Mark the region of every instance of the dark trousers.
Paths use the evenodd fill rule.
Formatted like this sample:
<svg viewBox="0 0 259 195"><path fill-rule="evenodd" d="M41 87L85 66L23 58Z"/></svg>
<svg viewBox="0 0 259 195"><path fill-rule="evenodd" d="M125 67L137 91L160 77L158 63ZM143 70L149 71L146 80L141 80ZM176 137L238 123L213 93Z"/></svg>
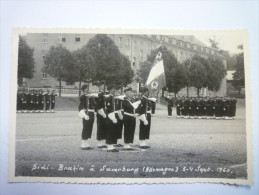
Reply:
<svg viewBox="0 0 259 195"><path fill-rule="evenodd" d="M125 144L133 143L134 139L134 136L136 124L136 118L132 116L127 116L129 115L124 114L123 118L124 128L124 140Z"/></svg>
<svg viewBox="0 0 259 195"><path fill-rule="evenodd" d="M23 110L27 110L27 104L26 103L22 103L21 106L22 111Z"/></svg>
<svg viewBox="0 0 259 195"><path fill-rule="evenodd" d="M139 136L139 140L142 140L149 139L150 135L151 121L151 114L149 113L147 113L146 117L148 121L148 125L144 125L144 122L142 121L140 121L140 124L139 129L140 127Z"/></svg>
<svg viewBox="0 0 259 195"><path fill-rule="evenodd" d="M27 102L26 108L27 106L27 110L32 110L33 109L33 105L30 101L28 104Z"/></svg>
<svg viewBox="0 0 259 195"><path fill-rule="evenodd" d="M51 110L54 110L55 106L55 102L51 102Z"/></svg>
<svg viewBox="0 0 259 195"><path fill-rule="evenodd" d="M118 113L115 113L115 116L118 122L116 124L116 129L117 139L122 139L122 135L123 125L123 120L119 119Z"/></svg>
<svg viewBox="0 0 259 195"><path fill-rule="evenodd" d="M222 115L222 108L220 106L216 106L215 109L215 116L217 117L221 117Z"/></svg>
<svg viewBox="0 0 259 195"><path fill-rule="evenodd" d="M168 116L172 116L172 107L169 105L167 106L168 110Z"/></svg>
<svg viewBox="0 0 259 195"><path fill-rule="evenodd" d="M95 112L90 112L88 113L89 119L89 120L82 119L83 123L82 136L82 140L85 140L91 138L93 126L95 118L94 113Z"/></svg>
<svg viewBox="0 0 259 195"><path fill-rule="evenodd" d="M50 106L50 103L46 103L45 110L49 110Z"/></svg>
<svg viewBox="0 0 259 195"><path fill-rule="evenodd" d="M116 124L113 123L112 120L110 120L107 116L106 123L106 144L117 144L117 137L118 137L116 129Z"/></svg>
<svg viewBox="0 0 259 195"><path fill-rule="evenodd" d="M106 130L106 119L108 118L104 118L99 114L97 112L97 140L102 140L106 139L105 128Z"/></svg>
<svg viewBox="0 0 259 195"><path fill-rule="evenodd" d="M39 105L39 110L43 110L44 108L44 103L40 102Z"/></svg>
<svg viewBox="0 0 259 195"><path fill-rule="evenodd" d="M152 103L151 107L152 111L151 110L152 114L155 114L156 107L156 103Z"/></svg>

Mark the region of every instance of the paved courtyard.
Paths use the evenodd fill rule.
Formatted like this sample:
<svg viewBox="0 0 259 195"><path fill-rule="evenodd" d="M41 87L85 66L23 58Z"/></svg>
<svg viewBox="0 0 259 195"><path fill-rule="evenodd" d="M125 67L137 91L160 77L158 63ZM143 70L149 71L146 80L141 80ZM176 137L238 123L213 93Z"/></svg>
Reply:
<svg viewBox="0 0 259 195"><path fill-rule="evenodd" d="M89 151L80 151L82 123L77 111L58 111L55 113L29 113L17 114L16 147L16 176L23 176L73 177L206 177L229 178L246 178L247 174L246 169L246 141L245 118L245 108L237 109L237 118L233 120L184 119L177 119L174 112L173 118L167 118L167 111L165 106L159 105L155 115L152 119L151 138L149 142L151 148L147 150L140 150L137 146L139 142L138 139L139 128L137 123L135 135L134 146L137 149L133 151L125 151L121 150L117 153L109 153L104 150L96 149L96 123L94 124L93 135L90 142L95 148Z"/></svg>

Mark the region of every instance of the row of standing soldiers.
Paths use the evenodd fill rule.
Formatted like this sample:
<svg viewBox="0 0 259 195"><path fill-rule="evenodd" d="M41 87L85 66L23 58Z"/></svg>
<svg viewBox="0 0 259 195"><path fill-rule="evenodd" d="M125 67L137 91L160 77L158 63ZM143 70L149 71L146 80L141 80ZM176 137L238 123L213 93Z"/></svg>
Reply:
<svg viewBox="0 0 259 195"><path fill-rule="evenodd" d="M172 109L175 105L177 117L188 118L201 118L214 119L212 118L219 119L234 119L236 115L236 105L237 101L235 98L217 97L178 97L174 98L170 97L166 97L168 98L164 98L168 101L168 117L172 117Z"/></svg>
<svg viewBox="0 0 259 195"><path fill-rule="evenodd" d="M133 93L131 88L124 89L125 96L113 96L112 90L108 93L102 92L98 94L89 94L85 93L80 96L80 103L78 108L79 112L79 115L82 119L83 124L82 135L81 149L85 150L94 149L89 144L88 140L90 139L92 135L93 126L96 116L97 124L97 142L98 140L97 148L107 148L107 152L118 152L117 147L123 147L124 150L135 150L132 146L134 141L134 137L136 125L136 117L139 117L140 121L139 132L140 148L145 149L149 148L145 141L149 139L150 134L151 118L151 102L155 100L143 95L140 100L134 101L133 97ZM122 139L122 135L124 135L124 144L117 143ZM83 92L84 91L85 87L82 87Z"/></svg>
<svg viewBox="0 0 259 195"><path fill-rule="evenodd" d="M20 113L35 112L33 113L40 112L54 112L55 106L55 98L57 95L56 96L54 89L51 93L48 89L46 93L45 92L44 94L42 90L29 90L31 91L23 90L18 90L17 95L17 112Z"/></svg>

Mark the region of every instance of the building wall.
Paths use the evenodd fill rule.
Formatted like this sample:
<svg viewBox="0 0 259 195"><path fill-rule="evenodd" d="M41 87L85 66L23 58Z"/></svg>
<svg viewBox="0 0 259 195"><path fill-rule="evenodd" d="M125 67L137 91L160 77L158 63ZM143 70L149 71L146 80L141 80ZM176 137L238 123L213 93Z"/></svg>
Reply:
<svg viewBox="0 0 259 195"><path fill-rule="evenodd" d="M215 50L201 43L193 36L172 36L150 35L141 35L119 34L109 34L108 36L113 40L115 44L123 54L129 58L132 68L135 73L138 71L140 62L144 62L153 49L157 48L161 45L165 45L176 57L179 62L182 62L196 54L206 58L211 55L221 57L226 65L226 60ZM43 59L51 46L61 44L68 49L72 51L79 49L85 45L96 34L78 34L42 33L32 33L25 36L27 42L30 47L34 48L34 57L36 64L34 78L32 79L24 79L28 87L54 87L58 86L58 82L53 78L45 74L43 69L44 65ZM223 79L221 88L219 92L222 96L226 94L226 79ZM62 87L67 88L78 88L78 83L72 86L68 86L62 81ZM186 89L184 89L179 92L186 95ZM191 89L189 94L197 94L191 91L197 91ZM133 82L132 86L136 88L137 84Z"/></svg>

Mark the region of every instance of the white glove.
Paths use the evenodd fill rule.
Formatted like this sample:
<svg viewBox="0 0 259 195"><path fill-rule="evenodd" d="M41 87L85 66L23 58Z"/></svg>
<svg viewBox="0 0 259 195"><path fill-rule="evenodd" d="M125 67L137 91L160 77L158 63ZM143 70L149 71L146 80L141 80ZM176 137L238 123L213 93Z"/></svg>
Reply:
<svg viewBox="0 0 259 195"><path fill-rule="evenodd" d="M87 114L84 118L85 120L89 120L89 116Z"/></svg>
<svg viewBox="0 0 259 195"><path fill-rule="evenodd" d="M119 110L118 113L119 119L122 120L123 120L123 116L121 110Z"/></svg>
<svg viewBox="0 0 259 195"><path fill-rule="evenodd" d="M148 121L146 119L144 122L144 125L148 125Z"/></svg>
<svg viewBox="0 0 259 195"><path fill-rule="evenodd" d="M112 122L115 124L118 122L117 119L113 119Z"/></svg>
<svg viewBox="0 0 259 195"><path fill-rule="evenodd" d="M103 109L99 109L98 112L102 117L103 115L103 118L106 118L106 114L105 114Z"/></svg>
<svg viewBox="0 0 259 195"><path fill-rule="evenodd" d="M116 120L115 113L113 112L109 114L108 115L109 119L112 120L113 123L117 123L117 118Z"/></svg>
<svg viewBox="0 0 259 195"><path fill-rule="evenodd" d="M83 109L78 113L79 117L84 118L85 118L86 114L85 115L85 110Z"/></svg>

